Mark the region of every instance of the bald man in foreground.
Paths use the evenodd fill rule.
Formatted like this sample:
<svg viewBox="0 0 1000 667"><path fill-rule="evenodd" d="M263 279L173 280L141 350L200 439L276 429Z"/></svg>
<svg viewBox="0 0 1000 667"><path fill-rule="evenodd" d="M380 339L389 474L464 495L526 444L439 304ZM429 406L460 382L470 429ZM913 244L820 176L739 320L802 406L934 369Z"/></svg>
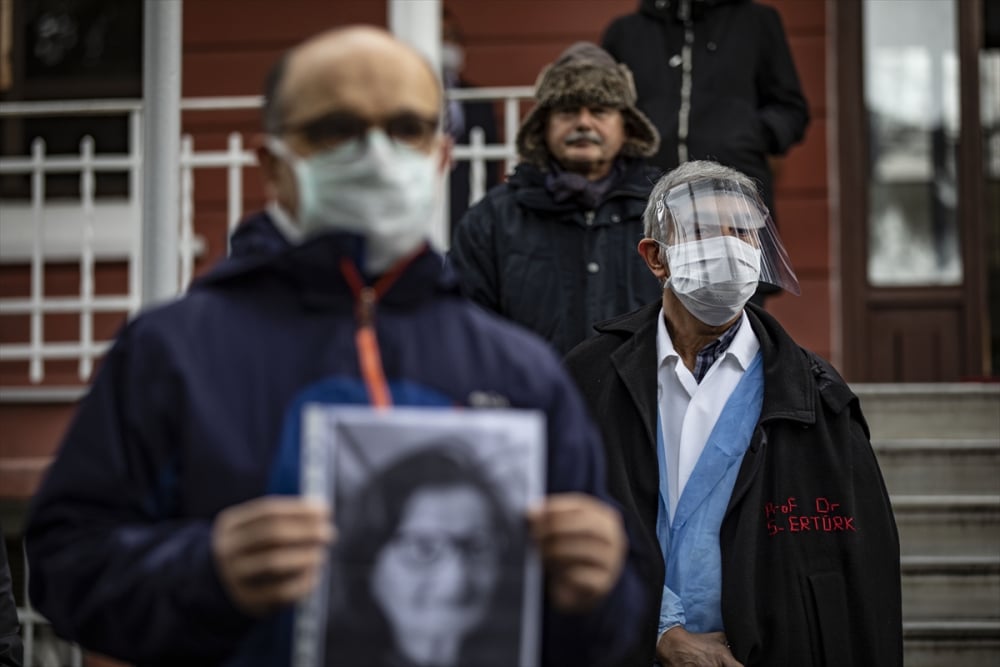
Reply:
<svg viewBox="0 0 1000 667"><path fill-rule="evenodd" d="M446 173L449 149L439 126L443 94L435 76L420 55L379 29L348 28L316 36L282 57L268 81L259 159L272 199L266 211L244 220L232 238L232 254L174 303L144 312L123 328L92 384L32 505L27 533L32 599L60 634L96 651L139 665L285 665L291 660L291 608L315 588L328 547L336 541L336 509L298 497L300 410L306 402L538 409L548 421L547 497L525 520L542 556L545 578L541 664L582 666L606 664L627 648L645 602L619 512L606 501L600 440L559 361L541 340L465 302L438 254L426 245L438 182Z"/></svg>

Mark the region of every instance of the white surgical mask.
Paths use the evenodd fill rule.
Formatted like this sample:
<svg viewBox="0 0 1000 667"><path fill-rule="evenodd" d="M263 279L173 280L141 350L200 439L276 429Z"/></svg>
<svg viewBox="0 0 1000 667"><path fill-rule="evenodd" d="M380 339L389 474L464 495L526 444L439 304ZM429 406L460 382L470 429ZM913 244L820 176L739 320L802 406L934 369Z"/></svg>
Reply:
<svg viewBox="0 0 1000 667"><path fill-rule="evenodd" d="M450 75L457 78L458 75L462 70L464 63L464 51L461 46L454 43L447 42L442 44L441 51L441 64L443 69Z"/></svg>
<svg viewBox="0 0 1000 667"><path fill-rule="evenodd" d="M361 139L353 140L306 158L295 156L280 139L272 138L270 144L273 151L287 160L295 172L298 189L298 223L307 235L321 230L332 229L355 233L366 238L365 271L379 274L416 249L428 239L433 225L437 192L438 162L436 153L428 154L391 140L381 129L372 129Z"/></svg>
<svg viewBox="0 0 1000 667"><path fill-rule="evenodd" d="M756 289L760 273L760 250L735 237L729 236L720 236L665 247L670 274L666 283L689 312L699 320L712 326L719 326L735 318L742 310Z"/></svg>

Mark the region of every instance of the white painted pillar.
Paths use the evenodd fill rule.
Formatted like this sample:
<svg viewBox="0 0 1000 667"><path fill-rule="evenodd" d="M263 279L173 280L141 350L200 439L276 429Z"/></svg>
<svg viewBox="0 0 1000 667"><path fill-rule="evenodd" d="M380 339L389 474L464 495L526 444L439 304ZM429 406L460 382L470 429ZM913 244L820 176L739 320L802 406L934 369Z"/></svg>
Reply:
<svg viewBox="0 0 1000 667"><path fill-rule="evenodd" d="M436 72L440 72L441 50L441 17L442 9L441 0L388 0L388 16L389 30L399 38L415 47L419 51L430 61Z"/></svg>
<svg viewBox="0 0 1000 667"><path fill-rule="evenodd" d="M182 28L183 0L144 0L143 109L142 191L141 262L141 302L143 306L175 297L179 290L180 115Z"/></svg>
<svg viewBox="0 0 1000 667"><path fill-rule="evenodd" d="M442 5L441 0L388 0L388 28L395 35L415 48L424 55L440 78L441 48L441 21ZM448 200L447 177L440 184L438 196L439 205L436 210L434 225L431 232L431 242L440 250L447 250L450 242L447 204Z"/></svg>

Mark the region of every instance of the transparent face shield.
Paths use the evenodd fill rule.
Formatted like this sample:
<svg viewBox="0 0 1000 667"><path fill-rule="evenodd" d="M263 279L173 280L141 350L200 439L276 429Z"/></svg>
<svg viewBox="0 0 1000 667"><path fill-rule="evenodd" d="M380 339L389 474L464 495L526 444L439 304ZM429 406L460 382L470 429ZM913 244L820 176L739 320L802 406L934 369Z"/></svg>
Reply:
<svg viewBox="0 0 1000 667"><path fill-rule="evenodd" d="M688 266L712 260L715 268L719 266L718 257L708 257L707 252L716 255L724 253L728 262L721 262L722 266L732 266L734 276L746 265L759 263L759 280L796 295L800 294L799 284L768 210L754 192L731 181L712 179L682 184L669 189L656 203L656 217L659 228L655 237L667 250L668 265L678 266L680 262Z"/></svg>

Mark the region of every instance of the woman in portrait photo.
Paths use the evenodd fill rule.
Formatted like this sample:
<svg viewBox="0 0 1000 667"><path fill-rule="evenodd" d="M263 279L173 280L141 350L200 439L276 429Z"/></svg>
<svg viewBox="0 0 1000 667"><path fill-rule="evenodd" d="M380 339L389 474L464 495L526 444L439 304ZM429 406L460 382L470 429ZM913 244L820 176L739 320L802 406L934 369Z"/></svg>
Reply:
<svg viewBox="0 0 1000 667"><path fill-rule="evenodd" d="M522 517L513 517L496 488L466 451L452 445L421 448L396 460L374 474L355 495L337 504L339 536L332 553L330 576L330 604L325 665L349 667L511 667L518 664L524 569L525 524Z"/></svg>

